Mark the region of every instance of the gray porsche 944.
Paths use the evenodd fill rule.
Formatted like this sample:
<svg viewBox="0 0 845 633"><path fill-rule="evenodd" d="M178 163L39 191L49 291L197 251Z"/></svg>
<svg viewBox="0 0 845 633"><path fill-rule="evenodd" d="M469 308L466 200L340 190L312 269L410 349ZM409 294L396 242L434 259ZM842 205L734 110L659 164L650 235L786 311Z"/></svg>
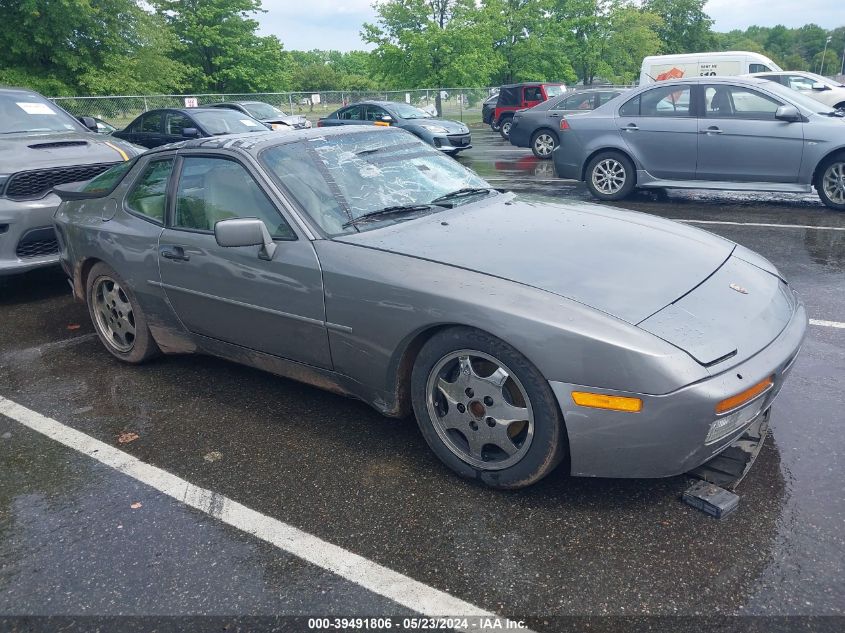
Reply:
<svg viewBox="0 0 845 633"><path fill-rule="evenodd" d="M770 262L750 250L708 232L652 216L584 203L533 202L496 190L475 174L401 129L344 127L191 140L150 151L85 183L56 188L63 201L55 218L62 262L78 299L85 302L104 348L125 363L141 363L159 354L202 353L230 359L361 399L387 416L414 416L435 455L458 474L501 488L517 488L538 481L561 463L573 476L662 477L683 473L714 458L770 409L792 366L806 332L807 318L802 301Z"/></svg>

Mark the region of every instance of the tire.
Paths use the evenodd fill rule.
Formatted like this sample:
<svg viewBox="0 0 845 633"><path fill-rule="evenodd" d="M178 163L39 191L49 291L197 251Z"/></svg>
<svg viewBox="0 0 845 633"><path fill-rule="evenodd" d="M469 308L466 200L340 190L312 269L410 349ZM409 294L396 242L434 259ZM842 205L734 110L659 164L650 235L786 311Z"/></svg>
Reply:
<svg viewBox="0 0 845 633"><path fill-rule="evenodd" d="M559 140L556 134L552 131L548 129L541 129L533 134L531 140L531 147L533 155L541 160L548 160L552 158L552 152L559 144Z"/></svg>
<svg viewBox="0 0 845 633"><path fill-rule="evenodd" d="M94 265L86 279L86 301L95 330L103 344L110 353L121 361L132 364L139 364L159 354L160 352L149 330L145 316L136 298L127 285L113 269L101 262Z"/></svg>
<svg viewBox="0 0 845 633"><path fill-rule="evenodd" d="M837 211L845 211L845 153L841 152L826 159L818 168L815 186L819 197L826 206Z"/></svg>
<svg viewBox="0 0 845 633"><path fill-rule="evenodd" d="M425 343L416 358L411 377L412 403L420 430L432 450L442 462L462 477L478 480L494 488L515 489L531 485L549 474L566 457L568 449L564 424L555 398L546 379L524 356L504 341L474 328L454 327L438 333Z"/></svg>
<svg viewBox="0 0 845 633"><path fill-rule="evenodd" d="M619 200L628 196L634 190L636 174L633 164L624 154L614 151L603 151L592 158L588 164L586 171L586 180L587 186L593 196L600 200L607 201Z"/></svg>
<svg viewBox="0 0 845 633"><path fill-rule="evenodd" d="M510 128L512 124L513 116L505 116L500 119L500 127L499 132L504 140L509 140L509 136Z"/></svg>
<svg viewBox="0 0 845 633"><path fill-rule="evenodd" d="M500 126L498 121L493 117L491 117L489 125L490 125L491 130L498 133L500 130Z"/></svg>

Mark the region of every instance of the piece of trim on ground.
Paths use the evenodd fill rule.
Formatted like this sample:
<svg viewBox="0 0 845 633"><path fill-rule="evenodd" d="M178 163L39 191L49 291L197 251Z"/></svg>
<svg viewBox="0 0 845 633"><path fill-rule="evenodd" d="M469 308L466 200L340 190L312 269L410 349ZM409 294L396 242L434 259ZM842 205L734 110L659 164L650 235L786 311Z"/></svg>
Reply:
<svg viewBox="0 0 845 633"><path fill-rule="evenodd" d="M5 416L63 445L86 455L160 492L314 565L422 615L433 617L470 617L470 631L484 631L488 620L492 620L494 629L520 628L517 624L383 566L269 516L260 513L216 492L202 488L79 431L0 396L0 414Z"/></svg>

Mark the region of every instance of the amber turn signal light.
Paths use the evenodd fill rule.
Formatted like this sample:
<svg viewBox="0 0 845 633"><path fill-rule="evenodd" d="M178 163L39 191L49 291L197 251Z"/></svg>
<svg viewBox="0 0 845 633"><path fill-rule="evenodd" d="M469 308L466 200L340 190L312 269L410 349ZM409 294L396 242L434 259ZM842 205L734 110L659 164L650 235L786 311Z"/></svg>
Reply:
<svg viewBox="0 0 845 633"><path fill-rule="evenodd" d="M773 376L770 376L740 393L720 401L716 406L716 413L721 414L734 409L752 400L769 389L773 384Z"/></svg>
<svg viewBox="0 0 845 633"><path fill-rule="evenodd" d="M613 410L627 412L638 412L642 410L642 400L638 398L616 396L594 393L573 391L572 398L576 405L587 407Z"/></svg>

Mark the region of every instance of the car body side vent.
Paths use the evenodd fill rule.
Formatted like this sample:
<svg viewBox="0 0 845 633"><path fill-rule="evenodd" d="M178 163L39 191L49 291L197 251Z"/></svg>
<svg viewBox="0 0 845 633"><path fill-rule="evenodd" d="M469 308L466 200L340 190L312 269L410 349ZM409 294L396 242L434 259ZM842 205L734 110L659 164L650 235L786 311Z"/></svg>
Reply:
<svg viewBox="0 0 845 633"><path fill-rule="evenodd" d="M79 140L75 141L57 141L41 143L37 143L27 146L31 149L50 149L64 147L70 147L87 146L89 141Z"/></svg>

